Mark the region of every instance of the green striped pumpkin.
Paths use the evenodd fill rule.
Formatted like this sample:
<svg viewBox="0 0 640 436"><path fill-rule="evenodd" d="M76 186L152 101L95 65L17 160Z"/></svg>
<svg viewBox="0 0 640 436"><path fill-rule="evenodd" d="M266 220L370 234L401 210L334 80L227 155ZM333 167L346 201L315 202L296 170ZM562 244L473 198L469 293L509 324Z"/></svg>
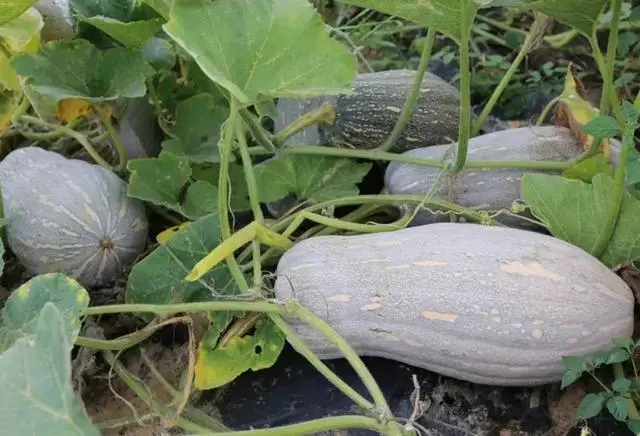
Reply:
<svg viewBox="0 0 640 436"><path fill-rule="evenodd" d="M36 147L25 147L11 152L0 163L0 181L6 221L7 244L30 274L39 274L53 272L65 273L87 287L103 286L112 282L124 269L132 264L145 247L148 233L148 223L143 202L126 196L126 184L113 173L96 165L73 159L68 159L59 154Z"/></svg>

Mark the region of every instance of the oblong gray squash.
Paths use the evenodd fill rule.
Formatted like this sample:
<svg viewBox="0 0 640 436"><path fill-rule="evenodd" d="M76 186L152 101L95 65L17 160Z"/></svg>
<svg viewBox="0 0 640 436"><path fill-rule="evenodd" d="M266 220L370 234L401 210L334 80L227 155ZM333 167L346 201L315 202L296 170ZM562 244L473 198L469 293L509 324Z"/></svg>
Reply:
<svg viewBox="0 0 640 436"><path fill-rule="evenodd" d="M560 381L564 372L561 357L565 355L588 355L611 347L611 338L630 335L633 330L634 299L630 288L614 273L582 249L550 236L526 230L466 223L438 223L383 233L352 236L318 236L301 241L283 255L278 264L274 293L279 300L297 298L301 304L326 321L362 356L376 356L392 359L466 381L491 385L522 386L538 385ZM300 321L291 320L294 330L323 360L342 356L323 335Z"/></svg>
<svg viewBox="0 0 640 436"><path fill-rule="evenodd" d="M352 94L339 96L336 103L336 120L328 133L331 144L361 149L370 149L382 145L391 132L405 103L415 75L413 70L400 69L372 73L360 74L356 77ZM455 87L434 74L426 72L420 88L419 95L408 123L395 145L390 151L399 152L419 147L444 143L457 140L459 116L460 93Z"/></svg>
<svg viewBox="0 0 640 436"><path fill-rule="evenodd" d="M56 153L36 147L25 147L11 152L0 163L0 184L5 211L7 243L29 273L36 274L51 272L62 272L74 278L87 287L102 286L111 283L123 269L131 265L146 246L148 231L148 223L143 203L126 195L126 184L113 173L100 167L80 160L68 159Z"/></svg>
<svg viewBox="0 0 640 436"><path fill-rule="evenodd" d="M509 160L568 161L580 155L583 150L574 136L568 128L551 126L517 128L494 132L472 138L469 142L467 160ZM507 209L520 197L520 183L522 175L532 170L514 169L465 169L460 173L443 176L439 181L439 185L433 192L433 196L445 199L466 207L472 207L491 212ZM392 161L387 168L385 174L385 189L392 194L404 194L423 195L430 191L440 172L438 168ZM402 154L428 159L448 160L454 158L458 143L420 148L408 151ZM434 214L426 210L420 210L410 224L417 225L449 220L448 214ZM495 219L507 225L525 228L530 228L534 225L528 221L505 215L500 215ZM404 206L402 210L413 210L413 206ZM525 216L531 217L526 211Z"/></svg>

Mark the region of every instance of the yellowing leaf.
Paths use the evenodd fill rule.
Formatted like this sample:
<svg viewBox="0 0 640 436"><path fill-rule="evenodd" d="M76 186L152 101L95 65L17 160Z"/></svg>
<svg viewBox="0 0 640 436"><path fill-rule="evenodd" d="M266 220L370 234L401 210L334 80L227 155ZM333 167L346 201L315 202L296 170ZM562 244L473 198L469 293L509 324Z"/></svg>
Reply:
<svg viewBox="0 0 640 436"><path fill-rule="evenodd" d="M156 241L161 244L165 244L177 233L181 230L187 228L191 224L190 220L179 225L174 226L170 227L159 233L156 237Z"/></svg>
<svg viewBox="0 0 640 436"><path fill-rule="evenodd" d="M59 120L67 123L73 121L78 118L86 116L92 112L92 107L86 100L74 98L66 98L59 101L57 105L58 116Z"/></svg>
<svg viewBox="0 0 640 436"><path fill-rule="evenodd" d="M40 47L40 31L43 26L43 19L39 12L34 8L30 8L16 18L10 21L0 25L0 37L7 51L12 55L18 53L36 53ZM0 86L12 90L20 90L20 84L18 76L14 70L9 65L9 59L4 50L0 50Z"/></svg>
<svg viewBox="0 0 640 436"><path fill-rule="evenodd" d="M10 90L5 90L4 92L0 92L0 134L9 128L11 124L12 117L14 112L20 103L22 94L18 92L8 91Z"/></svg>
<svg viewBox="0 0 640 436"><path fill-rule="evenodd" d="M194 384L196 388L202 390L215 388L227 384L246 371L251 370L255 371L267 368L274 364L284 346L285 337L270 319L264 318L257 323L254 335L248 335L240 337L233 337L222 347L212 346L212 337L206 335L199 345L197 362L196 363ZM218 333L209 332L213 337Z"/></svg>
<svg viewBox="0 0 640 436"><path fill-rule="evenodd" d="M582 82L574 74L570 64L565 79L564 88L557 105L555 109L555 125L561 127L565 127L569 128L579 141L582 147L585 151L589 149L594 141L594 137L581 131L581 128L590 121L599 116L599 109L595 107L587 100L585 91ZM610 145L609 140L603 139L600 146L606 157L608 158L610 154Z"/></svg>

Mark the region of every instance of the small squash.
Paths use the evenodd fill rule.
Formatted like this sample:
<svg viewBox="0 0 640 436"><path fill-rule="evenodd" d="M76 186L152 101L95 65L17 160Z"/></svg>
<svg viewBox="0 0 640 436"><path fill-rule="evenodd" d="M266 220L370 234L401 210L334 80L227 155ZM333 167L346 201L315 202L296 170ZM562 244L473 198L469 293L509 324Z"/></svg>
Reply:
<svg viewBox="0 0 640 436"><path fill-rule="evenodd" d="M569 129L563 127L547 126L508 129L475 137L469 141L467 160L510 160L567 161L576 157L582 152L580 145ZM439 186L432 192L434 196L468 207L493 212L510 208L514 201L520 199L520 183L522 175L531 170L515 169L466 169L459 173L445 175L438 181ZM430 191L438 176L440 169L426 166L396 162L391 162L387 168L385 174L385 188L392 194L404 194L423 195ZM448 160L454 158L458 143L414 149L406 152L405 155L429 159ZM424 209L417 213L411 225L417 225L449 220L448 214L436 214ZM531 222L506 215L500 215L495 219L507 225L525 228L533 227ZM405 210L412 210L413 206L408 205L401 208ZM529 212L522 212L525 216L530 217Z"/></svg>
<svg viewBox="0 0 640 436"><path fill-rule="evenodd" d="M521 386L540 385L561 380L564 370L561 358L566 355L586 356L611 347L611 338L631 335L634 324L634 297L626 283L599 261L580 248L550 236L526 230L466 223L436 223L383 233L349 236L320 236L302 240L283 255L278 264L274 293L279 300L296 298L301 304L326 321L362 356L374 356L392 359L459 379L488 385ZM292 319L293 329L322 360L342 357L335 345L307 324Z"/></svg>
<svg viewBox="0 0 640 436"><path fill-rule="evenodd" d="M83 161L65 158L59 154L36 147L26 147L12 151L0 163L0 184L5 211L7 243L29 273L38 274L53 272L65 273L87 287L103 286L113 281L124 268L131 265L144 248L147 240L148 225L144 203L126 196L126 184L113 173L98 166Z"/></svg>

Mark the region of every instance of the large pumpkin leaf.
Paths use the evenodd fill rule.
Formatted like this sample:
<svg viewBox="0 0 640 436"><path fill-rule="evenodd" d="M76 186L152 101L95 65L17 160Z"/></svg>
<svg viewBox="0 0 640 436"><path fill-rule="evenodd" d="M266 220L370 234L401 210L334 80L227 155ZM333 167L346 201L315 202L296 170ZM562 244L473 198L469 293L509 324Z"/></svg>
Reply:
<svg viewBox="0 0 640 436"><path fill-rule="evenodd" d="M291 194L295 194L299 199L312 200L318 202L351 195L357 195L359 191L357 186L372 167L372 163L357 163L350 159L300 155L280 155L261 163L255 167L260 193L260 200L264 202L272 202L286 197Z"/></svg>
<svg viewBox="0 0 640 436"><path fill-rule="evenodd" d="M10 59L10 65L21 76L26 78L36 92L57 102L65 98L77 98L92 101L113 100L122 97L134 98L144 96L146 92L145 79L155 71L142 59L140 54L125 48L113 48L102 52L86 40L79 39L70 41L53 41L44 45L38 54L19 54Z"/></svg>
<svg viewBox="0 0 640 436"><path fill-rule="evenodd" d="M229 107L217 105L212 95L208 93L199 93L178 104L176 111L176 125L168 131L172 138L163 142L162 148L167 151L186 156L191 163L218 162L220 157L217 145L220 139L221 124L229 117Z"/></svg>
<svg viewBox="0 0 640 436"><path fill-rule="evenodd" d="M32 333L27 336L19 338L11 347L0 354L0 402L0 427L3 433L10 435L44 434L59 435L96 436L101 434L90 420L79 398L74 393L72 388L70 351L73 341L65 316L54 304L48 301L36 316Z"/></svg>
<svg viewBox="0 0 640 436"><path fill-rule="evenodd" d="M33 5L38 0L0 0L0 26L10 21L19 16Z"/></svg>
<svg viewBox="0 0 640 436"><path fill-rule="evenodd" d="M214 330L212 340L206 335L199 345L198 358L195 370L195 388L202 390L211 389L222 386L232 381L243 373L249 370L255 371L268 368L275 363L284 346L285 336L269 318L263 318L258 323L254 334L237 337L233 337L225 346L217 347L217 334Z"/></svg>
<svg viewBox="0 0 640 436"><path fill-rule="evenodd" d="M213 300L217 294L232 295L239 291L224 262L218 265L204 276L201 281L189 282L184 279L194 266L220 243L218 215L214 213L204 216L178 232L165 244L160 246L133 267L128 280L126 298L128 303L139 303L164 304Z"/></svg>
<svg viewBox="0 0 640 436"><path fill-rule="evenodd" d="M525 174L521 182L521 194L525 203L530 207L533 214L544 223L553 235L589 252L593 249L603 230L611 199L611 193L614 188L613 177L603 173L598 173L593 177L591 185L578 180L571 180L560 176L540 174ZM616 227L600 260L611 268L625 262L640 259L640 241L637 237L640 232L640 201L625 191Z"/></svg>
<svg viewBox="0 0 640 436"><path fill-rule="evenodd" d="M463 34L462 22L465 12L469 18L469 28L463 31L469 32L477 10L487 1L475 0L435 0L425 1L405 0L343 0L346 3L365 8L373 9L390 15L394 15L428 27L433 27L447 36L459 42Z"/></svg>
<svg viewBox="0 0 640 436"><path fill-rule="evenodd" d="M160 30L164 21L163 19L157 19L127 22L120 21L112 18L101 16L88 17L82 16L78 16L78 20L88 23L104 32L127 47L133 49L139 49Z"/></svg>
<svg viewBox="0 0 640 436"><path fill-rule="evenodd" d="M573 27L587 37L592 37L600 15L608 0L525 0L521 2L527 7L543 13L557 20Z"/></svg>
<svg viewBox="0 0 640 436"><path fill-rule="evenodd" d="M44 24L43 19L39 12L34 8L30 8L19 16L10 21L0 25L0 39L3 43L6 50L0 50L0 89L5 88L16 91L20 90L20 85L18 76L14 70L9 66L9 59L6 52L7 51L11 54L22 53L33 53L37 52L40 46L40 32Z"/></svg>
<svg viewBox="0 0 640 436"><path fill-rule="evenodd" d="M192 171L185 156L163 151L158 158L144 158L128 161L128 168L131 172L127 193L128 196L146 201L172 209L190 219L197 219L209 213L217 211L217 188L206 181L200 179L190 184Z"/></svg>
<svg viewBox="0 0 640 436"><path fill-rule="evenodd" d="M48 303L54 303L60 312L68 337L72 345L79 333L81 325L79 317L89 304L89 296L87 291L75 280L63 274L57 273L47 273L35 277L22 285L14 291L6 302L1 314L2 323L0 327L0 349L6 348L18 338L28 335L34 334L41 310Z"/></svg>
<svg viewBox="0 0 640 436"><path fill-rule="evenodd" d="M276 97L300 98L349 92L356 73L356 61L354 56L342 45L330 37L321 18L307 0L220 0L213 2L206 0L176 0L174 4L169 22L163 26L165 31L192 56L211 79L225 88L242 103L254 103Z"/></svg>
<svg viewBox="0 0 640 436"><path fill-rule="evenodd" d="M246 182L244 170L241 164L235 163L229 164L229 188L230 192L229 205L230 209L234 212L246 211L251 209L248 191L248 187ZM204 163L202 164L194 164L192 167L192 177L197 180L205 181L217 187L219 182L219 164L215 163Z"/></svg>

